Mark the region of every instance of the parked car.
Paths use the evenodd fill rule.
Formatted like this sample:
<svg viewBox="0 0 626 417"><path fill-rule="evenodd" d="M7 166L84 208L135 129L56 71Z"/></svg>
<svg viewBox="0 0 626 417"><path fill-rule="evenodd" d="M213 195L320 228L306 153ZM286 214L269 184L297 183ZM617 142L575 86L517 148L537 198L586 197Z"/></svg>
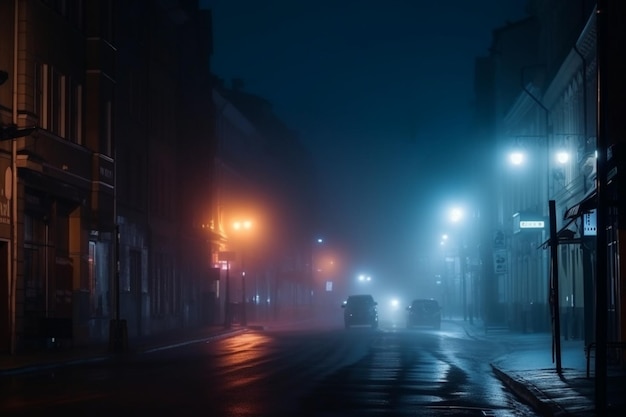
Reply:
<svg viewBox="0 0 626 417"><path fill-rule="evenodd" d="M344 310L344 322L345 328L349 328L353 326L362 325L369 326L372 328L378 328L378 318L377 303L371 294L360 294L358 295L351 295L342 303L342 307Z"/></svg>
<svg viewBox="0 0 626 417"><path fill-rule="evenodd" d="M441 326L441 308L438 302L433 299L415 299L407 308L407 328L412 328L418 326L429 326L439 330Z"/></svg>

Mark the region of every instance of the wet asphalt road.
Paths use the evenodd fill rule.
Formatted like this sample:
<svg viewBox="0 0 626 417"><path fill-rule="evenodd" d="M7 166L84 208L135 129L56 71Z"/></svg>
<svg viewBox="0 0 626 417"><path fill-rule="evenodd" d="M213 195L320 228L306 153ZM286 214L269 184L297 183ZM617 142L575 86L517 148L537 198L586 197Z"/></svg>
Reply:
<svg viewBox="0 0 626 417"><path fill-rule="evenodd" d="M24 416L69 413L73 416L147 415L158 416L375 416L535 416L533 412L507 391L493 374L489 365L490 360L502 353L504 348L493 343L468 338L459 327L444 323L441 330L381 328L377 330L362 328L289 329L247 332L230 337L139 355L131 355L115 360L74 366L43 372L6 377L0 380L0 415Z"/></svg>

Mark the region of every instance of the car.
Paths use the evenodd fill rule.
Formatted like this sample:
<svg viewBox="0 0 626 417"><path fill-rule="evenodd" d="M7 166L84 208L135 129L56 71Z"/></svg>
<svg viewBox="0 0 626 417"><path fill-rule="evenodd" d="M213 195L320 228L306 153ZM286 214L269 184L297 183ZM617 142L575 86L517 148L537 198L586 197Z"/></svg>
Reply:
<svg viewBox="0 0 626 417"><path fill-rule="evenodd" d="M374 300L373 296L369 294L359 294L357 295L351 295L342 303L342 307L344 310L344 324L346 329L350 328L353 326L368 326L372 328L378 328L378 314L377 307L378 303Z"/></svg>
<svg viewBox="0 0 626 417"><path fill-rule="evenodd" d="M414 299L406 309L407 311L407 328L412 328L418 326L429 326L439 330L441 326L441 308L437 300L431 299Z"/></svg>

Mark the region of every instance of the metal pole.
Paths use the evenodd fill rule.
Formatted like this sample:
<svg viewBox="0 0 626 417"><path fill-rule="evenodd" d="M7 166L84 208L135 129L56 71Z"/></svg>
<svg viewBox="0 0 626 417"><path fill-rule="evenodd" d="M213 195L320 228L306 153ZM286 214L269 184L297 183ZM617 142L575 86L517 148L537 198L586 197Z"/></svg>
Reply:
<svg viewBox="0 0 626 417"><path fill-rule="evenodd" d="M241 264L242 268L241 277L242 292L241 305L241 314L240 323L243 327L247 325L247 316L246 307L247 309L246 300L246 284L245 255L245 251L243 247L241 250Z"/></svg>
<svg viewBox="0 0 626 417"><path fill-rule="evenodd" d="M556 205L555 200L549 200L550 237L551 269L551 281L550 296L552 297L553 319L554 324L553 331L553 340L555 352L556 364L556 370L558 374L562 373L561 354L561 345L560 340L561 336L560 323L559 280L558 273L558 239L556 227Z"/></svg>
<svg viewBox="0 0 626 417"><path fill-rule="evenodd" d="M607 336L606 322L608 317L607 308L607 234L608 212L606 203L607 199L605 187L606 183L607 133L607 113L605 107L607 99L604 93L607 88L608 51L606 47L609 40L608 31L607 0L598 0L596 13L597 49L597 115L596 119L597 129L597 166L596 181L597 203L597 242L596 249L597 253L596 268L596 301L595 340L596 344L595 361L595 408L596 415L606 415L606 394L607 354L606 350Z"/></svg>
<svg viewBox="0 0 626 417"><path fill-rule="evenodd" d="M467 266L465 249L464 244L462 244L461 253L461 269L462 291L462 298L463 320L467 322L467 303L466 282L466 278Z"/></svg>
<svg viewBox="0 0 626 417"><path fill-rule="evenodd" d="M120 317L121 319L120 306L120 235L119 226L116 222L115 227L115 260L114 264L115 270L115 319L119 325Z"/></svg>
<svg viewBox="0 0 626 417"><path fill-rule="evenodd" d="M246 282L245 278L246 274L245 270L243 271L242 272L241 278L242 288L242 296L241 317L241 323L242 327L247 325L246 302Z"/></svg>
<svg viewBox="0 0 626 417"><path fill-rule="evenodd" d="M231 326L230 313L230 279L229 274L230 266L230 262L231 261L227 260L226 279L225 301L225 305L224 309L225 313L224 322L224 328L229 329Z"/></svg>
<svg viewBox="0 0 626 417"><path fill-rule="evenodd" d="M17 143L15 137L11 141L11 169L12 173L11 178L12 183L11 188L11 242L12 246L10 251L11 257L9 297L10 325L10 354L14 354L16 350L17 325L16 316L17 296L18 236L18 186L17 155ZM13 62L12 123L17 126L18 120L18 68L19 70L18 62L19 46L18 42L19 30L19 1L15 0L14 5L14 51Z"/></svg>

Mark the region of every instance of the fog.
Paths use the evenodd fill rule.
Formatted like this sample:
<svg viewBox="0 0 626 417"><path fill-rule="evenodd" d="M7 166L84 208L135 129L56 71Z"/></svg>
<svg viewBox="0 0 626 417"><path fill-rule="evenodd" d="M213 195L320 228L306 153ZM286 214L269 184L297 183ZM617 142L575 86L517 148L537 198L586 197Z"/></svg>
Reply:
<svg viewBox="0 0 626 417"><path fill-rule="evenodd" d="M340 267L323 279L332 280L342 296L353 292L372 291L382 300L401 294L439 298L441 290L437 285L437 275L442 273L444 256L439 247L440 236L449 228L447 213L455 204L467 204L473 197L473 183L483 149L469 134L472 128L474 67L476 58L488 54L493 30L525 16L525 0L503 2L498 0L437 2L327 1L301 1L272 0L268 2L205 0L202 5L212 10L214 22L214 52L212 63L215 73L227 82L234 77L240 79L245 90L269 99L277 115L296 131L313 156L316 172L319 217L317 233L324 238L325 252L332 251ZM368 289L356 280L362 273L373 277Z"/></svg>

